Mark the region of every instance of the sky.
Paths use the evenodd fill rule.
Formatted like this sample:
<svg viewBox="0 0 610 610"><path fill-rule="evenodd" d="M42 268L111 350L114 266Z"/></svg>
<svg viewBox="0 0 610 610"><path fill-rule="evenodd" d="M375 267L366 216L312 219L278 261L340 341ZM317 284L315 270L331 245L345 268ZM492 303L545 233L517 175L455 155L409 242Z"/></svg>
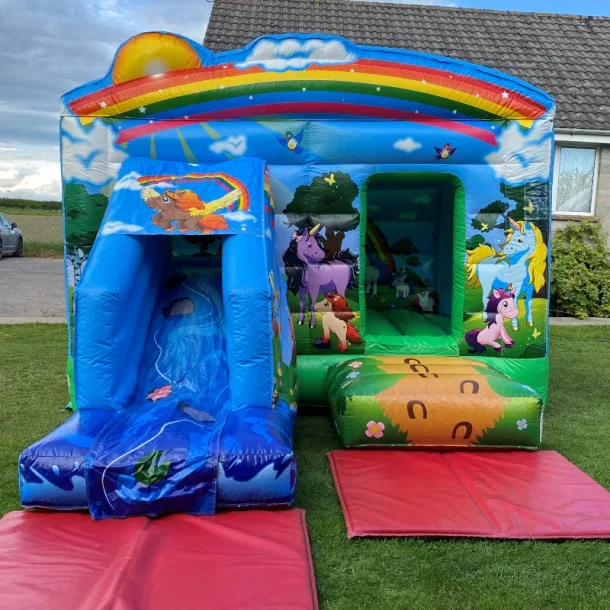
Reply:
<svg viewBox="0 0 610 610"><path fill-rule="evenodd" d="M3 79L0 89L0 197L20 197L44 200L59 200L61 196L58 125L60 96L75 87L104 75L118 46L132 35L145 31L162 30L180 33L201 43L213 4L205 0L0 0L0 63ZM610 0L511 0L507 2L500 0L384 0L399 3L448 5L472 8L488 8L610 16Z"/></svg>

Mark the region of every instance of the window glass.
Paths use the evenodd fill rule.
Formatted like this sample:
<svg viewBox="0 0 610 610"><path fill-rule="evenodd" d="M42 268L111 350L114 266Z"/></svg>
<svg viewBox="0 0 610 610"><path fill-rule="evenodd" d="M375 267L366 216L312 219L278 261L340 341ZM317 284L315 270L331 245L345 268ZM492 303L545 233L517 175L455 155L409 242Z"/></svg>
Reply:
<svg viewBox="0 0 610 610"><path fill-rule="evenodd" d="M0 215L0 226L3 226L8 227L9 225L8 221L6 220L4 216Z"/></svg>
<svg viewBox="0 0 610 610"><path fill-rule="evenodd" d="M592 213L594 173L595 175L596 149L589 148L562 147L559 151L559 165L557 179L557 189L555 210L559 212L584 213Z"/></svg>

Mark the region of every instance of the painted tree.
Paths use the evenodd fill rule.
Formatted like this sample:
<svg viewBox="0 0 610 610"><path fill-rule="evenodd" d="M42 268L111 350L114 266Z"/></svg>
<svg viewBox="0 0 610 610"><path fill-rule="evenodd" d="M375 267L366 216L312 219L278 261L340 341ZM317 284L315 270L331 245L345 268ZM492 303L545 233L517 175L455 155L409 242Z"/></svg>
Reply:
<svg viewBox="0 0 610 610"><path fill-rule="evenodd" d="M402 269L406 268L410 273L415 267L423 266L418 255L420 251L415 245L413 241L410 237L404 237L394 243L390 248L390 250L394 257L397 269Z"/></svg>
<svg viewBox="0 0 610 610"><path fill-rule="evenodd" d="M485 238L481 235L476 234L469 238L466 242L466 250L472 250L476 249L480 245L486 244Z"/></svg>
<svg viewBox="0 0 610 610"><path fill-rule="evenodd" d="M510 206L507 202L500 200L496 200L483 208L482 208L472 220L472 226L476 229L484 233L491 231L498 228L503 229L505 228L506 220L506 214Z"/></svg>
<svg viewBox="0 0 610 610"><path fill-rule="evenodd" d="M390 251L394 254L408 256L419 253L420 251L414 244L413 240L409 237L404 237L397 241L390 247Z"/></svg>
<svg viewBox="0 0 610 610"><path fill-rule="evenodd" d="M88 253L93 244L104 215L109 199L101 193L95 194L89 194L84 184L71 181L64 185L64 202L67 219L66 228L66 238L70 247L77 247Z"/></svg>
<svg viewBox="0 0 610 610"><path fill-rule="evenodd" d="M314 178L310 185L302 185L297 188L293 198L284 211L289 224L299 229L311 228L318 224L325 228L324 235L319 237L328 256L333 257L341 250L345 233L358 227L360 220L360 212L353 204L359 192L358 188L349 175L341 171L334 171Z"/></svg>
<svg viewBox="0 0 610 610"><path fill-rule="evenodd" d="M510 186L505 184L501 184L500 189L505 198L515 203L515 209L510 211L507 215L516 220L528 220L537 221L539 224L548 220L549 182L533 181L519 186Z"/></svg>
<svg viewBox="0 0 610 610"><path fill-rule="evenodd" d="M412 254L405 257L404 260L406 266L409 272L412 272L414 268L423 266L419 256Z"/></svg>
<svg viewBox="0 0 610 610"><path fill-rule="evenodd" d="M509 226L508 219L519 221L527 220L542 221L547 221L548 199L549 187L548 182L541 182L530 182L517 186L510 186L503 183L500 186L500 191L507 201L501 200L496 200L480 210L472 220L472 227L484 233L497 229L506 230Z"/></svg>

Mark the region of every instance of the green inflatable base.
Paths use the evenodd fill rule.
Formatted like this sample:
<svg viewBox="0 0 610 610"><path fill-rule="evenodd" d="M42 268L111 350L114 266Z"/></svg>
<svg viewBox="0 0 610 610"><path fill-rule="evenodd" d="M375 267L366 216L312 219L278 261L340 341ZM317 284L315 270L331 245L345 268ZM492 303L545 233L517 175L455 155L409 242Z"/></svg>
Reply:
<svg viewBox="0 0 610 610"><path fill-rule="evenodd" d="M328 407L325 391L325 383L326 375L330 368L345 361L354 359L354 355L347 355L336 352L331 354L313 355L298 355L297 360L297 368L299 383L299 405ZM542 400L543 404L546 404L548 393L549 366L548 357L535 359L481 358L468 357L468 359L477 360L485 363L515 381L532 388Z"/></svg>

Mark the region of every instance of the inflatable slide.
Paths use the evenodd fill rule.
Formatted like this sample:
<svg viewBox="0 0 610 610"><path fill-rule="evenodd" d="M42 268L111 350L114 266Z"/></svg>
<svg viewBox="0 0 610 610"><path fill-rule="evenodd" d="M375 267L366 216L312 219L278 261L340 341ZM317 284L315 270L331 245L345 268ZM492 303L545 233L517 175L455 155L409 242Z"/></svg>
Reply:
<svg viewBox="0 0 610 610"><path fill-rule="evenodd" d="M87 265L87 271L75 292L75 351L76 399L80 408L65 424L23 453L19 462L23 506L65 509L88 507L94 518L175 512L213 514L218 506L250 506L291 503L295 480L295 465L291 444L296 402L294 341L287 303L286 286L276 263L268 173L262 160L237 160L209 167L131 159L124 162Z"/></svg>

